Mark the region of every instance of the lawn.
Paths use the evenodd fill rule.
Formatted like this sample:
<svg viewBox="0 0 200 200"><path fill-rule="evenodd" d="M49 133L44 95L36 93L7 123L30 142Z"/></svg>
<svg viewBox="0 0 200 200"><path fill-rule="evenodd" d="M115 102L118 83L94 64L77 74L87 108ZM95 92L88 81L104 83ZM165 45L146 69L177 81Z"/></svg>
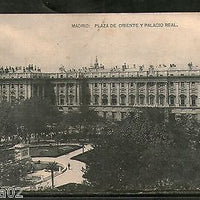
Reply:
<svg viewBox="0 0 200 200"><path fill-rule="evenodd" d="M75 156L72 158L70 159L77 160L83 162L87 164L89 159L92 154L94 154L94 151L92 150L87 152L86 152L82 154Z"/></svg>
<svg viewBox="0 0 200 200"><path fill-rule="evenodd" d="M78 145L68 145L56 146L50 145L48 146L40 146L30 147L30 156L33 157L57 157L71 152L80 148L82 147Z"/></svg>

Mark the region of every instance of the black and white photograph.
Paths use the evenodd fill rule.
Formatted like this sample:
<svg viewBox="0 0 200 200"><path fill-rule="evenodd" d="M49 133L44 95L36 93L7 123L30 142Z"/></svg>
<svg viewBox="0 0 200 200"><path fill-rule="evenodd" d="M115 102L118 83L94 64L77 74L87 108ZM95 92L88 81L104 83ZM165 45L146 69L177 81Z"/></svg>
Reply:
<svg viewBox="0 0 200 200"><path fill-rule="evenodd" d="M200 13L157 13L113 14L0 14L0 192L0 198L23 198L24 195L37 194L48 195L52 194L63 195L87 195L102 194L106 195L131 194L174 194L183 193L200 194L200 78Z"/></svg>

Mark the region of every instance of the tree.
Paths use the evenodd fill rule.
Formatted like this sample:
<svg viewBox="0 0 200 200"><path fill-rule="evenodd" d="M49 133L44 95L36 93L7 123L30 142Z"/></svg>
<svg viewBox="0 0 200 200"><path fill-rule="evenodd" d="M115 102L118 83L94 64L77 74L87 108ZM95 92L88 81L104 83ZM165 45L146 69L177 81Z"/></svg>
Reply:
<svg viewBox="0 0 200 200"><path fill-rule="evenodd" d="M52 171L51 172L51 176L52 186L52 190L54 187L54 172L58 167L57 163L56 162L52 162L48 164L47 169L48 170Z"/></svg>
<svg viewBox="0 0 200 200"><path fill-rule="evenodd" d="M30 142L30 138L32 134L34 134L36 139L39 141L42 136L49 133L50 129L47 127L51 127L60 120L60 113L57 109L55 105L51 104L52 103L48 100L37 97L38 98L33 98L25 100L23 103L17 105L15 108L14 114L15 124L17 124L18 129L22 137L25 141L26 142Z"/></svg>
<svg viewBox="0 0 200 200"><path fill-rule="evenodd" d="M1 102L0 105L0 129L1 137L3 137L8 143L9 137L11 141L13 137L13 136L17 134L17 128L13 118L13 106L9 103L5 102Z"/></svg>
<svg viewBox="0 0 200 200"><path fill-rule="evenodd" d="M199 142L199 123L194 117L188 116L183 116L179 118L177 116L166 109L152 108L134 109L130 116L118 124L105 127L103 134L98 139L94 141L94 149L87 163L87 169L85 175L86 179L95 187L104 191L119 191L123 192L139 190L153 190L156 188L157 190L180 189L192 189L197 188L200 181L198 174L198 169L200 166L200 161L198 157L200 147Z"/></svg>
<svg viewBox="0 0 200 200"><path fill-rule="evenodd" d="M22 187L28 185L26 184L30 184L30 181L27 181L26 177L28 173L31 170L32 166L31 162L28 160L17 160L15 159L15 155L13 150L1 150L0 159L0 186L20 186Z"/></svg>

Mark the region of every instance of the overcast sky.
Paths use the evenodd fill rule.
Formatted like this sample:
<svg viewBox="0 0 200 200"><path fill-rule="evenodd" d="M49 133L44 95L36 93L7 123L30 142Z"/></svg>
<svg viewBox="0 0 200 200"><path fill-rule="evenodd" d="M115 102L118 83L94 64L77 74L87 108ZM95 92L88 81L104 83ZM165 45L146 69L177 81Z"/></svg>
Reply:
<svg viewBox="0 0 200 200"><path fill-rule="evenodd" d="M175 63L181 67L192 61L196 65L200 65L200 14L187 14L182 13L178 14L104 14L96 15L88 14L76 15L62 14L56 15L52 14L32 15L0 15L0 65L12 65L23 66L32 63L41 67L43 71L57 71L61 65L69 66L76 68L88 66L95 61L95 57L98 56L100 62L109 67L122 64L125 62L130 65L153 64L155 65ZM178 27L169 27L155 28L151 27L125 28L119 28L118 24L151 23L171 23L169 22L178 24ZM95 28L94 25L102 23L109 24L116 24L117 28ZM89 24L91 28L71 28L74 23L79 24Z"/></svg>

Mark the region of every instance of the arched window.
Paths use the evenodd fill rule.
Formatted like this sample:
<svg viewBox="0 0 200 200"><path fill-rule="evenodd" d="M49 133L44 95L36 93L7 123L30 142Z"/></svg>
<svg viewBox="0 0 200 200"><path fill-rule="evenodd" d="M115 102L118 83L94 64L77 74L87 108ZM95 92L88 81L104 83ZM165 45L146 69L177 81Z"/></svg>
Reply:
<svg viewBox="0 0 200 200"><path fill-rule="evenodd" d="M126 105L126 95L122 94L121 97L121 105Z"/></svg>
<svg viewBox="0 0 200 200"><path fill-rule="evenodd" d="M184 95L180 95L180 106L185 106L186 105L186 101L185 103L186 99L186 96Z"/></svg>
<svg viewBox="0 0 200 200"><path fill-rule="evenodd" d="M16 101L16 97L15 96L11 96L11 103L14 103Z"/></svg>
<svg viewBox="0 0 200 200"><path fill-rule="evenodd" d="M164 95L160 95L159 98L159 105L164 106L165 102L164 104L165 98L165 96Z"/></svg>
<svg viewBox="0 0 200 200"><path fill-rule="evenodd" d="M192 95L191 98L191 106L197 106L197 96L196 95Z"/></svg>
<svg viewBox="0 0 200 200"><path fill-rule="evenodd" d="M24 100L25 99L24 96L20 95L22 96L19 96L20 101L21 100Z"/></svg>
<svg viewBox="0 0 200 200"><path fill-rule="evenodd" d="M7 96L3 96L2 99L2 101L6 102L7 100Z"/></svg>
<svg viewBox="0 0 200 200"><path fill-rule="evenodd" d="M135 103L135 96L134 95L130 95L129 98L129 103L130 105L134 105Z"/></svg>
<svg viewBox="0 0 200 200"><path fill-rule="evenodd" d="M150 95L149 98L149 103L150 105L154 105L155 103L155 96L154 95Z"/></svg>
<svg viewBox="0 0 200 200"><path fill-rule="evenodd" d="M144 95L140 95L139 98L139 103L140 105L144 105L144 101L145 97Z"/></svg>
<svg viewBox="0 0 200 200"><path fill-rule="evenodd" d="M111 105L116 105L117 103L117 96L116 95L112 95L111 98Z"/></svg>
<svg viewBox="0 0 200 200"><path fill-rule="evenodd" d="M60 105L64 105L64 101L65 97L64 95L60 95L59 99L59 103Z"/></svg>
<svg viewBox="0 0 200 200"><path fill-rule="evenodd" d="M98 105L99 103L99 96L98 95L94 95L94 105Z"/></svg>
<svg viewBox="0 0 200 200"><path fill-rule="evenodd" d="M71 95L69 97L69 104L72 105L73 105L74 101L74 97L75 96Z"/></svg>
<svg viewBox="0 0 200 200"><path fill-rule="evenodd" d="M107 105L108 103L108 96L104 94L102 97L102 105Z"/></svg>
<svg viewBox="0 0 200 200"><path fill-rule="evenodd" d="M171 95L170 97L169 95L169 104L170 106L174 106L175 104L175 96Z"/></svg>

